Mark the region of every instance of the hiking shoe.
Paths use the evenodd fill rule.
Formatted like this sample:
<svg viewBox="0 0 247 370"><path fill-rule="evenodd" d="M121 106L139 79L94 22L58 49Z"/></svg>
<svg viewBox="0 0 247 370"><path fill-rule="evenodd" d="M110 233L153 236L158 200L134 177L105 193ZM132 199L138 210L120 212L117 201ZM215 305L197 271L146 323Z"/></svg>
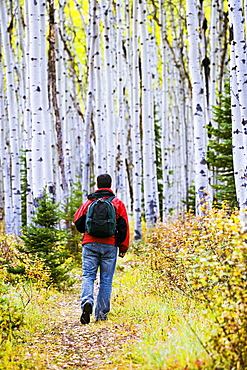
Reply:
<svg viewBox="0 0 247 370"><path fill-rule="evenodd" d="M90 302L86 302L83 308L83 310L80 320L81 324L86 325L84 324L89 324L90 322L90 316L92 313L92 304Z"/></svg>

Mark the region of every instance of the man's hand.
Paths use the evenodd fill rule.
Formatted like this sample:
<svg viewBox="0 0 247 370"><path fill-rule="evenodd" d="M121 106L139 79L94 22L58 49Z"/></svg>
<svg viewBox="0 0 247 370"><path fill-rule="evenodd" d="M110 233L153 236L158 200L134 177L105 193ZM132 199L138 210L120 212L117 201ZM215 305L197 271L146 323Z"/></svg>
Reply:
<svg viewBox="0 0 247 370"><path fill-rule="evenodd" d="M119 251L119 257L123 258L125 256L126 252L123 252Z"/></svg>

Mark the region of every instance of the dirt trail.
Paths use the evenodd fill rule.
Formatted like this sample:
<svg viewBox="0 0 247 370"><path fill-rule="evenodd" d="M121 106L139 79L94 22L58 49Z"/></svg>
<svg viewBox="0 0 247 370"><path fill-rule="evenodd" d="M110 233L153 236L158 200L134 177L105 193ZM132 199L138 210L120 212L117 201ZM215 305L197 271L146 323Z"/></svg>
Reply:
<svg viewBox="0 0 247 370"><path fill-rule="evenodd" d="M28 357L34 359L40 356L40 362L41 369L100 369L126 369L125 365L121 365L121 357L123 347L129 346L138 339L138 329L129 323L122 322L116 323L109 320L104 322L95 323L93 317L89 325L81 325L79 320L81 312L79 304L79 297L80 287L78 283L78 289L75 289L73 294L65 297L62 301L58 302L57 312L52 311L50 318L49 329L43 333L34 335L32 342L28 344ZM59 320L53 315L59 315Z"/></svg>

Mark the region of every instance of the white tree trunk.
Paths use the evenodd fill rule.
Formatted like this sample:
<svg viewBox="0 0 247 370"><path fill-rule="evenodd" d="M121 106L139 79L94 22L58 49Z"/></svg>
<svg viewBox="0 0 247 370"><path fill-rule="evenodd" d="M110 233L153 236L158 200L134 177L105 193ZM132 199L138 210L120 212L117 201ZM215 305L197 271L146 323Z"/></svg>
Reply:
<svg viewBox="0 0 247 370"><path fill-rule="evenodd" d="M47 185L48 192L53 194L53 198L55 192L53 175L52 160L52 135L54 131L54 127L51 114L49 110L48 93L48 86L47 63L47 40L46 27L47 23L46 10L46 2L41 1L39 5L40 7L40 59L40 72L41 78L40 77L41 98L42 116L43 136L43 152L45 155L43 156L44 160L43 168L44 174L44 185Z"/></svg>
<svg viewBox="0 0 247 370"><path fill-rule="evenodd" d="M140 22L141 53L142 73L142 121L143 143L143 168L144 190L145 216L146 217L147 229L154 225L157 220L157 208L158 206L156 201L157 197L157 187L155 186L156 180L156 169L154 157L155 150L154 129L153 104L153 99L151 89L151 74L149 56L149 38L147 30L146 18L147 14L146 7L146 1L142 2L139 2Z"/></svg>
<svg viewBox="0 0 247 370"><path fill-rule="evenodd" d="M131 113L132 131L131 131L133 163L133 202L134 224L134 239L137 240L141 239L142 231L141 227L141 223L142 205L141 206L142 193L141 189L142 183L142 169L141 165L142 161L141 145L140 130L140 101L139 86L140 82L139 71L139 61L138 38L138 10L139 6L138 4L139 0L134 0L133 5L133 20L132 25L133 29L132 38L132 50L133 48L132 63L133 68L132 71L132 93L131 97L132 107Z"/></svg>
<svg viewBox="0 0 247 370"><path fill-rule="evenodd" d="M114 110L113 87L113 83L114 79L113 74L112 46L114 42L112 35L112 22L111 18L112 14L111 5L111 1L101 0L101 8L103 20L104 30L103 28L104 44L104 58L105 78L106 90L105 88L106 102L106 131L107 165L107 172L112 176L113 182L113 190L115 187L115 178L114 174L116 173L116 149L117 145L116 134L116 119Z"/></svg>
<svg viewBox="0 0 247 370"><path fill-rule="evenodd" d="M91 17L90 22L90 30L89 34L90 40L90 44L88 50L89 53L88 58L88 67L89 65L88 74L88 86L86 106L85 119L85 126L84 149L84 156L83 171L84 169L83 178L83 190L86 196L89 192L90 176L90 144L91 124L93 108L94 88L94 59L95 55L96 35L96 30L95 26L96 22L96 0L90 0L90 13Z"/></svg>
<svg viewBox="0 0 247 370"><path fill-rule="evenodd" d="M41 62L40 51L41 47L40 26L40 10L39 3L32 0L28 0L28 9L29 13L28 15L30 23L29 24L30 37L29 52L30 83L30 101L31 109L32 135L32 181L31 185L33 197L34 205L37 206L37 199L42 196L45 183L44 182L44 159L43 150L44 142L43 138L44 133L44 129L42 113L43 109L42 102L41 77L40 68Z"/></svg>
<svg viewBox="0 0 247 370"><path fill-rule="evenodd" d="M232 25L232 29L233 37L232 44L234 44L236 67L237 76L238 96L239 104L241 113L241 117L243 137L243 141L245 148L245 153L247 156L247 82L246 84L247 75L246 42L244 32L244 23L243 10L241 6L242 3L241 0L228 0L229 8L230 20Z"/></svg>
<svg viewBox="0 0 247 370"><path fill-rule="evenodd" d="M116 13L117 35L117 53L116 57L117 73L117 97L118 113L117 117L118 127L117 127L119 147L118 172L118 185L117 192L121 200L126 204L128 199L128 194L126 186L127 185L126 176L126 167L127 147L127 143L126 126L125 128L126 121L124 115L124 75L126 76L124 65L123 54L123 42L122 35L123 31L121 6L122 2L119 0L116 4Z"/></svg>
<svg viewBox="0 0 247 370"><path fill-rule="evenodd" d="M161 138L162 167L163 187L163 219L168 216L169 212L169 199L170 201L169 192L169 157L168 153L169 145L169 134L168 107L168 86L167 63L167 57L166 36L167 38L166 29L166 12L164 4L164 0L160 0L160 13L161 35L161 41L162 63L162 86L161 125L162 129Z"/></svg>
<svg viewBox="0 0 247 370"><path fill-rule="evenodd" d="M0 2L0 14L1 20L0 24L2 37L3 49L5 65L6 80L7 98L6 102L7 104L7 115L9 126L9 131L10 153L11 162L10 166L11 170L10 174L11 178L12 213L11 231L17 235L19 234L21 225L21 205L20 182L20 152L19 133L17 109L16 110L17 104L15 93L15 87L14 64L13 55L9 37L8 27L7 24L5 2Z"/></svg>
<svg viewBox="0 0 247 370"><path fill-rule="evenodd" d="M202 80L201 78L199 56L198 41L198 27L196 7L196 0L187 0L187 24L188 30L189 52L189 65L192 81L192 90L193 96L192 100L193 104L194 138L195 154L195 176L196 198L196 210L198 215L204 215L206 208L211 206L209 195L208 173L206 160L205 125L204 100Z"/></svg>
<svg viewBox="0 0 247 370"><path fill-rule="evenodd" d="M230 79L231 93L232 117L232 141L233 153L234 175L238 202L241 213L241 219L245 232L247 227L247 201L246 158L246 129L245 112L244 108L247 101L243 101L245 87L243 86L244 82L244 77L246 81L246 75L242 64L245 64L243 60L239 61L240 57L245 57L245 53L241 50L239 37L243 36L243 34L237 30L236 18L235 17L239 10L235 10L231 9L230 12L231 19L233 23L233 38L231 41L231 49L230 53L231 71ZM245 43L242 38L242 43L245 44ZM240 29L242 27L238 25Z"/></svg>
<svg viewBox="0 0 247 370"><path fill-rule="evenodd" d="M103 120L105 119L104 112L104 99L103 97L104 93L104 89L102 86L103 77L102 74L102 66L100 54L100 47L98 29L97 30L96 50L95 61L95 88L94 92L95 98L95 158L96 156L95 165L95 174L99 175L107 172L106 157L107 157L105 144L106 142L106 134L105 130L106 122Z"/></svg>
<svg viewBox="0 0 247 370"><path fill-rule="evenodd" d="M7 138L9 135L9 131L5 129L7 126L4 99L5 101L4 90L4 77L3 70L2 59L0 59L0 91L2 92L0 95L0 160L1 170L0 175L2 179L2 187L1 189L2 193L1 214L4 215L5 229L6 234L10 234L12 231L13 212L12 203L11 178L10 166L10 162L9 147ZM2 44L1 27L0 30L0 54L2 55L3 51L1 50Z"/></svg>

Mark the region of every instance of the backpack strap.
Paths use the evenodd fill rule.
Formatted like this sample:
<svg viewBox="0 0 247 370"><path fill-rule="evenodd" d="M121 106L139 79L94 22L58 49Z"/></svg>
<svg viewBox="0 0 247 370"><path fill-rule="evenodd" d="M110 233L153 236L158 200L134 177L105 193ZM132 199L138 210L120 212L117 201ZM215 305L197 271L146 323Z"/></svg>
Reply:
<svg viewBox="0 0 247 370"><path fill-rule="evenodd" d="M115 195L111 196L105 199L108 200L111 202L115 197Z"/></svg>

